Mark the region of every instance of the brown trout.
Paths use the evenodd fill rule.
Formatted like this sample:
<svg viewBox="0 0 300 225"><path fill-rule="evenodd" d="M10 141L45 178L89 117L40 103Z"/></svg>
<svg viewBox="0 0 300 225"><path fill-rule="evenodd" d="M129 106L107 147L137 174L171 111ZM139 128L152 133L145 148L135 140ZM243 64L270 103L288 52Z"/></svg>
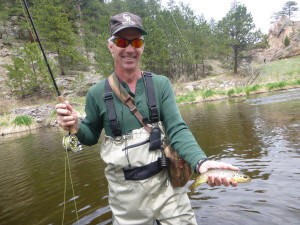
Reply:
<svg viewBox="0 0 300 225"><path fill-rule="evenodd" d="M241 171L237 171L228 169L209 169L204 173L199 175L194 182L189 188L193 193L197 187L202 184L207 182L208 180L208 176L212 176L225 177L230 181L235 181L239 183L246 183L251 181L251 178L247 175L243 174Z"/></svg>

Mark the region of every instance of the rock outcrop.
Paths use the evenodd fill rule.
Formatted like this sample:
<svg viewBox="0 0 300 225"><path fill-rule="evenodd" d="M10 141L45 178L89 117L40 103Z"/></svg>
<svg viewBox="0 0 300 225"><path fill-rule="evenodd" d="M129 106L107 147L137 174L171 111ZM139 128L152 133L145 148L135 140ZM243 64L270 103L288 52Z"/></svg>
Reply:
<svg viewBox="0 0 300 225"><path fill-rule="evenodd" d="M300 55L300 21L291 21L287 16L283 16L276 21L274 25L270 28L268 42L270 47L265 51L263 52L262 57L268 61L278 60L279 59L288 58ZM288 38L289 44L285 44L285 39Z"/></svg>

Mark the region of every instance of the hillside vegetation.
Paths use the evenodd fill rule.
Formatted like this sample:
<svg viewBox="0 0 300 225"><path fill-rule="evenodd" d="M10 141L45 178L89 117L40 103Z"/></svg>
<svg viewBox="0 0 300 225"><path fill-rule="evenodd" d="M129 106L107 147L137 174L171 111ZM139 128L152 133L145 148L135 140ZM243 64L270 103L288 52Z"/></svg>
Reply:
<svg viewBox="0 0 300 225"><path fill-rule="evenodd" d="M247 95L257 93L300 87L300 56L290 58L258 64L254 63L251 68L252 72L249 76L244 76L233 74L228 74L216 76L185 84L181 84L177 83L175 86L175 91L177 91L177 103L189 103L220 99L221 98L233 97Z"/></svg>
<svg viewBox="0 0 300 225"><path fill-rule="evenodd" d="M250 77L244 77L234 74L224 74L202 79L194 82L182 83L176 83L174 84L177 101L180 104L193 103L197 102L208 101L232 97L241 96L264 92L293 88L300 88L300 56L283 60L270 62L263 65L258 65L261 71L259 75L252 84L247 85ZM0 101L1 109L6 112L0 115L0 134L4 135L5 134L15 132L19 132L30 129L34 129L39 127L56 125L54 106L58 100L46 100L37 99L35 103L23 102ZM84 118L84 111L85 97L67 98L71 102L73 106ZM190 87L194 87L192 91L186 87Z"/></svg>
<svg viewBox="0 0 300 225"><path fill-rule="evenodd" d="M283 16L272 26L269 35L264 35L255 27L252 16L244 5L237 3L233 4L226 16L219 21L212 20L208 21L202 16L197 16L188 5L181 4L177 5L171 0L167 7L163 7L159 0L113 0L109 1L97 0L27 0L33 18L60 91L83 115L84 97L89 87L111 73L113 68L113 60L107 49L107 40L109 36L109 17L124 11L129 11L141 16L148 34L145 38L145 50L142 60L142 69L167 76L173 82L178 104L197 102L244 95L286 88L299 87L300 65L300 22L293 21ZM57 101L53 85L32 31L20 0L0 1L0 133L7 133L55 124L53 108ZM234 35L229 32L232 27L238 30Z"/></svg>
<svg viewBox="0 0 300 225"><path fill-rule="evenodd" d="M109 25L110 16L126 11L142 16L144 26L148 33L145 37L145 49L141 66L143 70L165 75L172 80L177 80L184 76L190 81L200 79L212 75L212 66L208 63L210 59L218 60L222 62L223 67L236 73L242 61L251 61L251 57L243 52L259 47L267 47L266 38L255 26L252 16L244 5L237 3L233 4L225 17L219 21L212 20L208 21L202 16L196 15L190 7L181 3L177 5L174 1L169 1L168 6L163 8L160 0L113 0L109 1L97 0L27 0L30 10L42 43L50 62L52 69L58 80L70 75L69 82L79 80L83 81L90 78L89 75L106 76L112 73L113 59L107 48L107 41L110 36ZM47 74L47 70L42 63L43 59L37 44L33 43L36 38L28 19L22 1L16 0L6 1L0 0L0 6L2 10L0 16L0 44L2 49L8 51L3 55L11 57L9 65L1 65L5 74L0 75L2 79L7 75L9 86L15 95L24 98L34 95L41 96L51 95L51 84ZM234 27L235 33L230 32ZM88 88L83 86L80 90Z"/></svg>

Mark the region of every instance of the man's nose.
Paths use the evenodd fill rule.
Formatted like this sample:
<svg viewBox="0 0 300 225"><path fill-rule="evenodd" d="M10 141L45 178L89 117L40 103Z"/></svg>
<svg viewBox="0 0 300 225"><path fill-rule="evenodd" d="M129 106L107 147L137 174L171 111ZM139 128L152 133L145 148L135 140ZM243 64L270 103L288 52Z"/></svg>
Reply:
<svg viewBox="0 0 300 225"><path fill-rule="evenodd" d="M134 48L131 43L126 47L126 51L134 51Z"/></svg>

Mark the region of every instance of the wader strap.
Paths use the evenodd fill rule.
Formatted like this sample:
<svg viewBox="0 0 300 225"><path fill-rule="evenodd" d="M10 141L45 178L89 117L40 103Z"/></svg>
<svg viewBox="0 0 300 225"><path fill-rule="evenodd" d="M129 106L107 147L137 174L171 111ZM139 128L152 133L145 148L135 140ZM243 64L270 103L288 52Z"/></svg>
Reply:
<svg viewBox="0 0 300 225"><path fill-rule="evenodd" d="M163 167L161 166L160 159L158 159L158 160L149 164L144 166L136 167L128 169L123 169L125 180L143 180L151 177L157 174L161 171L162 171Z"/></svg>
<svg viewBox="0 0 300 225"><path fill-rule="evenodd" d="M130 96L126 90L119 82L116 72L115 72L109 76L107 80L111 88L115 94L122 102L128 106L132 114L137 118L140 123L145 129L149 134L151 131L151 127L144 123L144 119L137 109L134 104L134 99Z"/></svg>
<svg viewBox="0 0 300 225"><path fill-rule="evenodd" d="M113 92L109 84L107 79L106 78L105 84L105 88L104 99L106 106L108 115L109 123L113 133L114 137L119 136L123 135L122 134L117 118L115 109L114 105L113 96Z"/></svg>
<svg viewBox="0 0 300 225"><path fill-rule="evenodd" d="M152 74L149 72L144 72L144 78L146 89L148 100L149 114L150 112L150 119L151 123L155 123L159 121L158 110L156 102L156 97L153 83Z"/></svg>

